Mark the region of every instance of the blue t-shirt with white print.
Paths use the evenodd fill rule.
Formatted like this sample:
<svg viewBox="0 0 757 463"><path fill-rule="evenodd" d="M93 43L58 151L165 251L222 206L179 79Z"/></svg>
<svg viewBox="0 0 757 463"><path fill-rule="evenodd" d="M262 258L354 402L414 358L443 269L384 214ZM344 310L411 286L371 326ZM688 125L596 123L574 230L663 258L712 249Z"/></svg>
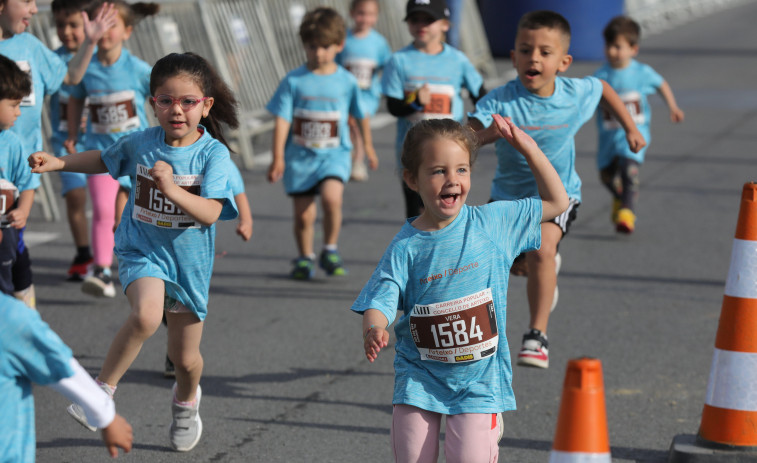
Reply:
<svg viewBox="0 0 757 463"><path fill-rule="evenodd" d="M350 309L361 314L369 309L379 310L386 316L390 324L395 321L396 349L393 404L406 404L442 414L481 413L495 413L515 409L510 356L506 335L506 307L509 270L515 257L521 253L540 248L542 203L538 197L514 201L500 201L481 206L464 206L452 223L440 230L428 232L415 229L410 218L392 241L371 277ZM491 332L499 334L495 343L491 337L479 360L467 361L472 340L484 341ZM463 323L454 310L467 310L473 298L487 307L478 316ZM413 338L427 346L431 335L443 349L422 353ZM437 307L443 315L435 319L428 317L431 307ZM449 361L434 360L437 353Z"/></svg>
<svg viewBox="0 0 757 463"><path fill-rule="evenodd" d="M624 69L614 69L607 63L594 72L594 76L607 82L619 95L647 143L647 145L636 153L632 152L628 145L625 132L615 117L602 107L598 109L596 118L599 135L599 146L597 158L597 165L599 169L606 167L618 156L627 158L643 163L651 138L650 124L651 120L651 109L646 95L655 94L665 80L650 66L634 60Z"/></svg>
<svg viewBox="0 0 757 463"><path fill-rule="evenodd" d="M336 62L350 71L356 78L361 91L361 103L366 114L373 116L377 111L381 97L380 73L391 55L392 51L384 37L376 31L372 29L365 37L356 37L352 30L348 30L343 51L336 56Z"/></svg>
<svg viewBox="0 0 757 463"><path fill-rule="evenodd" d="M201 225L185 214L160 193L148 172L160 159L173 167L174 183L203 198L223 199L223 208L218 220L230 220L236 218L237 212L229 182L228 165L230 161L228 148L212 137L200 125L201 137L188 147L173 147L165 144L165 131L159 126L128 134L102 152L101 157L113 179L128 175L132 185L120 224L115 235L115 252L119 260L119 277L124 289L137 278L153 277L165 280L166 294L184 304L202 321L206 317L209 288L214 258L215 224L208 226Z"/></svg>
<svg viewBox="0 0 757 463"><path fill-rule="evenodd" d="M23 99L21 105L21 113L14 125L10 130L17 134L24 144L24 149L27 155L43 149L42 126L42 112L45 96L57 92L63 82L67 72L66 63L32 34L25 32L0 41L0 53L12 60L23 70L29 72L33 85L32 93Z"/></svg>
<svg viewBox="0 0 757 463"><path fill-rule="evenodd" d="M103 150L128 133L147 128L149 125L144 108L146 100L150 93L149 85L151 68L148 64L132 55L125 47L116 62L109 66L105 66L94 55L81 82L70 89L70 96L83 100L88 97L88 114L86 136L83 143L86 150Z"/></svg>
<svg viewBox="0 0 757 463"><path fill-rule="evenodd" d="M72 376L74 372L71 367L72 351L40 317L39 313L11 296L0 293L0 375L0 455L2 462L34 462L36 447L34 400L32 392L32 383L43 385L50 385Z"/></svg>
<svg viewBox="0 0 757 463"><path fill-rule="evenodd" d="M557 171L570 198L581 201L581 182L575 167L575 135L583 124L592 117L601 99L603 86L600 80L593 77L579 78L556 77L554 94L547 97L538 96L527 90L517 78L491 91L476 103L475 110L467 116L478 119L486 128L493 122L492 114L510 117L515 124L533 138ZM495 149L498 159L497 168L491 188L491 198L496 200L525 198L538 195L537 184L525 158L504 139L495 141Z"/></svg>
<svg viewBox="0 0 757 463"><path fill-rule="evenodd" d="M431 101L422 112L417 112L408 116L398 118L396 140L396 166L401 169L400 156L405 135L412 125L423 119L434 119L447 118L462 122L464 114L463 101L460 94L462 88L466 88L471 94L477 97L484 80L465 55L460 51L443 43L443 51L435 55L424 53L411 44L393 54L385 67L382 77L382 93L388 97L405 101L407 96L415 92L427 83L432 94Z"/></svg>
<svg viewBox="0 0 757 463"><path fill-rule="evenodd" d="M284 187L288 194L306 192L328 177L336 177L347 183L351 173L351 144L347 119L351 115L357 119L363 119L366 115L360 102L359 88L353 75L340 66L331 74L315 74L304 65L286 74L266 108L272 114L285 120L291 124L285 147L285 158Z"/></svg>

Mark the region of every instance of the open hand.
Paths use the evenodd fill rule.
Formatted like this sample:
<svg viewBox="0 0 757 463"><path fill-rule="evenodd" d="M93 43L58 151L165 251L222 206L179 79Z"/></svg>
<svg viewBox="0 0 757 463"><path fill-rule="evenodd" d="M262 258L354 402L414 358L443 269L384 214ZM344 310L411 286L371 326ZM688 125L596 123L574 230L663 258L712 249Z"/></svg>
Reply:
<svg viewBox="0 0 757 463"><path fill-rule="evenodd" d="M111 457L118 458L118 448L123 449L125 453L129 453L132 447L133 439L133 433L132 426L121 416L116 414L111 424L102 430L102 438L106 446Z"/></svg>
<svg viewBox="0 0 757 463"><path fill-rule="evenodd" d="M365 334L364 345L365 353L368 360L372 363L376 360L381 349L388 345L389 337L388 331L382 328L377 327L373 327Z"/></svg>
<svg viewBox="0 0 757 463"><path fill-rule="evenodd" d="M94 21L90 21L88 14L86 12L82 12L82 18L85 35L93 44L99 41L109 29L116 25L118 12L113 3L103 3L102 7L99 9Z"/></svg>
<svg viewBox="0 0 757 463"><path fill-rule="evenodd" d="M517 150L522 153L534 149L539 149L537 144L532 137L527 134L515 125L510 118L504 118L498 114L493 114L493 124L496 124L497 128L504 139Z"/></svg>

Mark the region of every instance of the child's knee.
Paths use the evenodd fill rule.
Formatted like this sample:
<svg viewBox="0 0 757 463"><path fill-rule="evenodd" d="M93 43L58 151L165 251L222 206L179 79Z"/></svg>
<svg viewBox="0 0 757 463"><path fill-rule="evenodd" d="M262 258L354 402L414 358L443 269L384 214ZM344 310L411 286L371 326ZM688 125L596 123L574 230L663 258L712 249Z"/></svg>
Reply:
<svg viewBox="0 0 757 463"><path fill-rule="evenodd" d="M148 308L144 307L133 308L129 318L129 322L135 331L139 332L142 336L147 337L151 336L159 327L162 321L162 308L154 307Z"/></svg>
<svg viewBox="0 0 757 463"><path fill-rule="evenodd" d="M188 372L202 368L203 364L203 358L199 350L195 351L184 351L180 350L177 352L169 351L169 357L174 364L175 368Z"/></svg>

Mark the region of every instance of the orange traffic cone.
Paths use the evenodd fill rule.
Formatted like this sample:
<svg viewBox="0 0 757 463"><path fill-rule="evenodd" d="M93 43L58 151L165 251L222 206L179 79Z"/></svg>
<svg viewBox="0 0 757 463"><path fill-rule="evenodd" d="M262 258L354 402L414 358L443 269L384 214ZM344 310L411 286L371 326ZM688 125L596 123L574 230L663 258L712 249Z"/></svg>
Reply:
<svg viewBox="0 0 757 463"><path fill-rule="evenodd" d="M549 463L610 463L611 459L607 428L602 369L600 360L591 358L581 358L568 361L554 443L550 456Z"/></svg>
<svg viewBox="0 0 757 463"><path fill-rule="evenodd" d="M740 208L730 265L715 343L715 349L699 432L697 436L679 435L675 437L671 446L669 462L757 462L757 183L746 183L743 188Z"/></svg>

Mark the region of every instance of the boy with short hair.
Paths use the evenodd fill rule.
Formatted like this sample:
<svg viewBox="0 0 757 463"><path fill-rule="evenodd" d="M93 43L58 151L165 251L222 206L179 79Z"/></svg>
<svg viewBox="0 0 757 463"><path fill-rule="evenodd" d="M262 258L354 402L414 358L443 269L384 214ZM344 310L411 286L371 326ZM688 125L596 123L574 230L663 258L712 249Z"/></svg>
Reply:
<svg viewBox="0 0 757 463"><path fill-rule="evenodd" d="M25 227L34 199L34 191L40 184L38 176L32 175L26 161L27 154L20 138L10 130L20 114L20 106L22 101L32 90L31 80L28 74L20 69L15 62L0 54L0 232L4 238L0 246L0 291L14 296L13 266L16 262L19 254L18 243L20 239L19 232Z"/></svg>
<svg viewBox="0 0 757 463"><path fill-rule="evenodd" d="M633 59L638 55L641 30L639 24L629 17L619 16L612 19L605 28L603 32L607 62L595 72L594 76L607 82L619 95L648 144L651 136L650 130L651 110L646 95L658 92L669 108L670 120L675 123L683 121L684 113L678 106L669 84L651 67ZM639 189L639 168L643 162L648 145L637 152L630 150L625 142L625 138L621 127L613 116L606 111L598 110L597 115L599 146L597 157L597 164L602 182L612 194L613 200L611 219L620 233L632 233L635 228L636 215L634 211Z"/></svg>
<svg viewBox="0 0 757 463"><path fill-rule="evenodd" d="M20 302L4 294L0 294L0 384L0 455L3 461L33 463L35 459L35 449L34 398L32 392L32 383L49 386L67 398L81 405L90 421L102 429L102 438L111 456L117 458L119 446L127 453L131 450L133 439L132 428L126 420L115 412L114 402L95 382L72 355L71 350L41 318L36 311L29 310Z"/></svg>
<svg viewBox="0 0 757 463"><path fill-rule="evenodd" d="M87 174L72 172L60 172L61 184L61 193L65 199L68 220L72 236L76 249L76 254L68 270L68 280L73 281L82 281L93 263L89 242L89 228L86 216L87 187ZM51 6L57 34L62 46L53 51L67 64L81 46L85 38L83 21L81 12L86 10L93 0L54 0ZM57 156L63 156L71 153L63 146L68 136L67 113L68 100L71 87L63 84L59 91L51 96L49 113L52 131L51 142L53 153ZM75 151L85 151L81 143L77 142Z"/></svg>
<svg viewBox="0 0 757 463"><path fill-rule="evenodd" d="M324 248L320 256L319 265L330 277L347 274L337 247L342 218L342 202L344 186L351 174L351 146L348 124L349 115L360 121L367 158L375 158L368 117L360 105L360 89L354 76L335 62L336 55L343 49L346 35L345 22L334 9L321 7L309 12L304 16L299 32L307 57L307 64L287 73L266 108L276 117L273 138L273 160L266 175L271 183L283 178L285 190L293 199L295 225L294 229L299 255L295 260L291 275L292 279L305 280L314 277L316 256L313 249L314 226L317 213L315 196L321 194L324 216Z"/></svg>
<svg viewBox="0 0 757 463"><path fill-rule="evenodd" d="M518 356L518 365L548 368L547 324L557 293L557 277L558 245L574 219L581 200L581 182L575 169L575 149L574 136L579 129L594 113L599 103L614 114L625 131L627 143L632 151L638 151L645 145L645 141L617 94L607 83L593 77L587 77L582 79L559 77L558 73L567 71L573 59L568 53L570 41L570 26L563 16L551 11L532 11L520 18L516 34L515 48L511 52L511 58L519 77L484 96L469 115L469 123L477 131L491 125L493 113L508 117L535 140L558 172L570 199L570 205L565 212L551 221L542 223L542 244L540 249L524 254L528 277L527 287L530 315L529 329L523 337L523 344ZM531 197L537 194L535 180L523 158L505 142L495 141L498 164L491 190L491 200L508 200ZM494 140L482 140L485 144Z"/></svg>

